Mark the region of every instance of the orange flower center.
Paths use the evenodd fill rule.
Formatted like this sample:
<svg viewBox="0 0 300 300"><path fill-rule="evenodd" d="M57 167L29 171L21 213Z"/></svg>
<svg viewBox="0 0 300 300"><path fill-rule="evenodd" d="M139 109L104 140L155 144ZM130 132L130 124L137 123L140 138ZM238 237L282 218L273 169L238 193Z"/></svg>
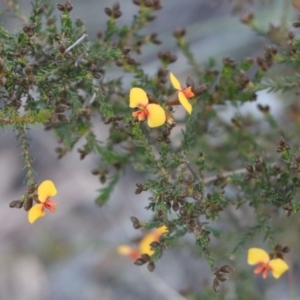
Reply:
<svg viewBox="0 0 300 300"><path fill-rule="evenodd" d="M41 204L43 204L43 206L42 210L44 211L45 208L52 212L54 212L57 210L55 209L57 208L53 207L57 205L57 203L53 201L50 201L50 200L48 197L45 202Z"/></svg>
<svg viewBox="0 0 300 300"><path fill-rule="evenodd" d="M134 261L140 257L139 251L135 249L132 249L129 255L130 259L133 261Z"/></svg>
<svg viewBox="0 0 300 300"><path fill-rule="evenodd" d="M194 93L192 91L192 87L190 86L184 89L182 89L183 94L187 97L185 98L190 98L194 97Z"/></svg>
<svg viewBox="0 0 300 300"><path fill-rule="evenodd" d="M149 114L149 112L147 108L148 103L147 105L138 104L138 106L137 104L138 110L132 113L132 115L134 118L138 118L139 121L142 121L148 118Z"/></svg>
<svg viewBox="0 0 300 300"><path fill-rule="evenodd" d="M269 266L269 262L265 263L266 262L260 262L257 267L254 271L254 274L257 274L262 273L262 276L265 280L266 276L267 278L268 272L272 271L272 269L270 265Z"/></svg>

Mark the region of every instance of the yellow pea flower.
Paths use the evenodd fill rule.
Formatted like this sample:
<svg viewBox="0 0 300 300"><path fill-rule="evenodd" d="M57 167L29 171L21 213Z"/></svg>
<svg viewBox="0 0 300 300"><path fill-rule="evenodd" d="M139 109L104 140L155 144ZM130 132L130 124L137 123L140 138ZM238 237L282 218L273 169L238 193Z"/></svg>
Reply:
<svg viewBox="0 0 300 300"><path fill-rule="evenodd" d="M54 196L58 193L57 192L56 188L53 182L49 180L46 180L41 183L38 187L37 192L39 203L34 205L29 211L28 216L28 220L31 224L35 222L38 218L45 216L45 209L47 209L52 212L55 212L55 207L57 203L50 200L50 197Z"/></svg>
<svg viewBox="0 0 300 300"><path fill-rule="evenodd" d="M139 88L132 88L130 91L130 99L129 106L132 108L138 108L138 110L132 113L132 116L140 121L147 119L148 125L151 128L160 126L164 124L166 120L166 115L164 110L160 105L152 103L149 104L149 100L146 93L143 89Z"/></svg>
<svg viewBox="0 0 300 300"><path fill-rule="evenodd" d="M140 241L139 246L139 253L142 254L148 254L149 256L153 255L154 251L151 249L150 244L155 241L158 241L161 235L167 232L168 230L166 226L165 225L155 229L151 232L144 236L142 240Z"/></svg>
<svg viewBox="0 0 300 300"><path fill-rule="evenodd" d="M129 256L131 260L135 261L137 259L143 254L148 254L149 256L153 255L154 251L151 249L150 244L155 241L158 241L160 237L162 234L167 232L168 230L166 226L165 225L160 227L159 227L148 233L142 238L137 248L132 247L127 245L119 245L117 249L117 252L122 255Z"/></svg>
<svg viewBox="0 0 300 300"><path fill-rule="evenodd" d="M186 88L182 88L180 83L178 79L174 76L174 74L170 72L170 80L174 88L178 90L178 99L182 106L186 109L189 114L191 114L192 110L192 106L191 105L187 99L190 98L194 97L194 93L192 91L192 87L190 86Z"/></svg>
<svg viewBox="0 0 300 300"><path fill-rule="evenodd" d="M262 276L265 280L266 276L267 278L268 272L271 272L274 278L278 278L285 272L289 269L289 267L285 261L279 258L274 259L270 259L270 257L268 253L264 250L259 248L250 248L248 251L248 264L251 265L258 265L254 271L254 274L257 274L262 273Z"/></svg>

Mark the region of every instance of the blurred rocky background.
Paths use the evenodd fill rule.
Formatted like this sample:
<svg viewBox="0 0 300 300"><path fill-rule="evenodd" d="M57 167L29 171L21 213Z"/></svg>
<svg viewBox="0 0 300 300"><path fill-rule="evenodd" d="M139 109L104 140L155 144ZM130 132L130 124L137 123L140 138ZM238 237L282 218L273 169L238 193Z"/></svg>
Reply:
<svg viewBox="0 0 300 300"><path fill-rule="evenodd" d="M31 225L27 222L27 215L23 210L9 209L9 202L20 198L25 191L24 176L19 150L13 131L0 132L0 300L136 300L187 299L189 292L200 295L189 299L236 299L233 290L234 282L227 281L224 287L228 292L226 298L205 291L211 290L212 275L204 259L188 237L182 240L178 247L168 250L157 264L155 272L150 274L145 267L137 267L126 257L120 256L115 249L120 244L130 244L131 240L141 236L141 232L133 229L129 217L134 216L146 221L150 215L144 208L147 204L148 194L135 195L135 183L141 180L140 175L135 174L133 169L128 168L122 177L108 204L100 208L93 202L101 185L96 176L92 176L90 172L97 163L97 158L89 156L82 161L78 160L77 146L73 153L58 161L55 151L57 144L55 137L38 127L28 130L28 136L31 140L31 151L35 159L34 167L38 174L37 181L51 179L56 183L58 194L53 200L59 202L56 214L47 213L46 217ZM260 53L267 42L240 23L238 14L232 13L234 1L187 0L183 1L161 0L163 9L156 13L157 17L145 30L158 33L159 38L163 43L159 50L169 50L178 54L178 61L171 66L182 79L191 74L189 66L181 54L177 52L175 41L172 37L172 32L177 28L185 27L188 33L187 37L197 60L202 63L211 57L217 57L220 62L222 57L229 56L237 60L246 56L255 56ZM81 19L86 25L89 40L96 39L97 32L105 27L107 17L104 12L104 8L113 4L113 0L72 0L74 8L71 15ZM295 285L291 286L291 282L297 281L293 275L286 275L279 283L272 279L265 281L265 286L257 279L257 294L265 298L248 298L246 294L244 299L299 299ZM287 1L263 1L251 7L257 14L263 27L267 28L269 22L278 23L282 17L284 12L290 16L296 15ZM158 64L157 59L158 47L148 47L142 55L143 65L150 74L154 73ZM130 0L122 0L121 3L122 17L117 21L121 24L129 24L137 10ZM261 92L257 102L269 104L274 115L281 109L280 98ZM2 26L11 31L20 29L21 23L7 13L1 20ZM245 278L254 281L251 268L246 265L246 248L240 259ZM96 119L95 126L98 135L104 142L108 132L101 120ZM21 5L25 12L30 12L30 1L22 0ZM246 106L246 111L256 112L256 104ZM116 70L107 70L106 76L113 76ZM221 263L235 264L222 258ZM226 111L223 118L229 118L230 111ZM5 9L6 5L1 1L0 9ZM293 243L295 236L288 239ZM210 226L218 227L219 223ZM294 272L298 272L297 265ZM176 292L181 291L183 296Z"/></svg>

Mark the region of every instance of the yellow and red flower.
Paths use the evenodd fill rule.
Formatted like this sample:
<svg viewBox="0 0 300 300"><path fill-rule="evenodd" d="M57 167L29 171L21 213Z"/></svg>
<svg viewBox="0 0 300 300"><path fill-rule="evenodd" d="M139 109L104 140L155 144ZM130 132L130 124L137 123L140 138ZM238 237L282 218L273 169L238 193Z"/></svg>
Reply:
<svg viewBox="0 0 300 300"><path fill-rule="evenodd" d="M138 108L138 110L132 113L132 116L140 121L147 119L148 125L151 128L160 126L164 124L166 120L166 115L164 110L160 105L153 103L149 103L149 100L146 93L143 89L134 87L130 91L130 101L129 106L132 108Z"/></svg>
<svg viewBox="0 0 300 300"><path fill-rule="evenodd" d="M259 248L250 248L248 251L248 264L251 265L259 265L254 269L254 274L257 274L262 273L262 277L265 279L267 276L269 272L271 272L274 278L278 278L285 272L290 268L284 260L280 258L270 259L270 257L268 253L264 250Z"/></svg>
<svg viewBox="0 0 300 300"><path fill-rule="evenodd" d="M55 186L53 182L49 180L45 180L47 181L43 181L38 187L37 190L37 194L39 203L34 205L29 211L28 216L28 220L31 224L35 222L38 218L45 216L45 209L47 209L52 212L55 212L57 203L50 200L50 197L56 196L57 192L57 191Z"/></svg>
<svg viewBox="0 0 300 300"><path fill-rule="evenodd" d="M150 244L155 241L158 241L161 235L167 232L168 230L166 226L162 226L158 228L157 228L144 236L139 243L139 245L137 248L126 245L119 245L117 250L119 254L129 256L131 260L135 261L137 259L142 255L140 254L148 254L149 256L153 255L154 251L151 249Z"/></svg>
<svg viewBox="0 0 300 300"><path fill-rule="evenodd" d="M174 74L170 72L170 79L172 84L174 88L178 90L178 99L182 106L186 109L189 114L191 114L192 110L192 106L187 99L191 98L195 96L193 92L192 91L192 87L190 86L186 88L182 88L180 83L178 79L174 76Z"/></svg>

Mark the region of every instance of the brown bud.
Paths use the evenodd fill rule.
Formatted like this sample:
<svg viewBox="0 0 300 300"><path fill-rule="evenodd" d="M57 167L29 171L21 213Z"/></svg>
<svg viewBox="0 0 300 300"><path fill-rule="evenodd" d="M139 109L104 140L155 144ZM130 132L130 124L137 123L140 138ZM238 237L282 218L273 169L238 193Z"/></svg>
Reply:
<svg viewBox="0 0 300 300"><path fill-rule="evenodd" d="M61 113L66 112L64 111L70 107L64 104L59 104L55 109L55 113Z"/></svg>
<svg viewBox="0 0 300 300"><path fill-rule="evenodd" d="M147 268L149 272L153 272L155 269L155 263L152 261L150 261L147 266Z"/></svg>
<svg viewBox="0 0 300 300"><path fill-rule="evenodd" d="M221 285L219 280L215 277L213 281L213 290L217 293L221 292L220 291Z"/></svg>
<svg viewBox="0 0 300 300"><path fill-rule="evenodd" d="M193 80L189 77L187 77L186 81L186 85L187 87L192 86L190 87L194 88L195 84L194 80Z"/></svg>
<svg viewBox="0 0 300 300"><path fill-rule="evenodd" d="M184 198L189 196L189 192L188 188L183 188L180 194L180 196ZM191 181L186 180L187 183L190 183ZM190 177L189 179L191 179Z"/></svg>
<svg viewBox="0 0 300 300"><path fill-rule="evenodd" d="M195 227L197 224L198 223L194 220L190 220L188 223L190 227Z"/></svg>
<svg viewBox="0 0 300 300"><path fill-rule="evenodd" d="M286 143L284 139L281 137L279 143L280 146L283 147L284 147Z"/></svg>
<svg viewBox="0 0 300 300"><path fill-rule="evenodd" d="M59 4L58 2L57 6L58 10L64 12L65 10L65 6L63 4Z"/></svg>
<svg viewBox="0 0 300 300"><path fill-rule="evenodd" d="M73 7L73 6L70 1L71 0L66 0L65 7L65 8L68 12L72 11Z"/></svg>
<svg viewBox="0 0 300 300"><path fill-rule="evenodd" d="M65 123L69 122L69 118L65 115L63 114L57 114L57 117L60 122L64 122Z"/></svg>
<svg viewBox="0 0 300 300"><path fill-rule="evenodd" d="M115 62L116 66L121 67L123 66L123 61L121 59L117 59Z"/></svg>
<svg viewBox="0 0 300 300"><path fill-rule="evenodd" d="M98 169L95 169L90 172L94 175L99 175L99 173L100 173Z"/></svg>
<svg viewBox="0 0 300 300"><path fill-rule="evenodd" d="M293 32L289 32L288 34L288 38L291 40L293 40L295 36Z"/></svg>
<svg viewBox="0 0 300 300"><path fill-rule="evenodd" d="M141 223L134 223L133 225L134 229L138 229L142 227L140 224Z"/></svg>
<svg viewBox="0 0 300 300"><path fill-rule="evenodd" d="M176 202L174 202L172 206L172 208L175 212L179 210L179 204Z"/></svg>
<svg viewBox="0 0 300 300"><path fill-rule="evenodd" d="M249 173L253 173L254 170L252 165L251 165L247 163L245 169L246 167L246 169Z"/></svg>
<svg viewBox="0 0 300 300"><path fill-rule="evenodd" d="M187 215L187 211L185 207L180 207L179 212L180 215L182 216L186 216Z"/></svg>
<svg viewBox="0 0 300 300"><path fill-rule="evenodd" d="M132 216L131 215L130 219L132 223L139 223L139 221L136 217Z"/></svg>
<svg viewBox="0 0 300 300"><path fill-rule="evenodd" d="M228 280L228 275L223 273L219 273L221 274L217 274L216 276L219 281L223 282L227 280Z"/></svg>
<svg viewBox="0 0 300 300"><path fill-rule="evenodd" d="M33 199L34 198L31 197L27 198L24 202L23 206L25 211L29 211L32 207L33 203Z"/></svg>
<svg viewBox="0 0 300 300"><path fill-rule="evenodd" d="M255 164L255 171L260 172L263 170L263 163L261 162L259 162Z"/></svg>
<svg viewBox="0 0 300 300"><path fill-rule="evenodd" d="M112 10L108 7L107 6L104 10L105 12L109 17L112 16Z"/></svg>
<svg viewBox="0 0 300 300"><path fill-rule="evenodd" d="M135 194L139 194L142 193L143 190L141 188L137 188L135 191Z"/></svg>
<svg viewBox="0 0 300 300"><path fill-rule="evenodd" d="M198 191L193 191L192 196L194 199L198 201L202 200L202 194Z"/></svg>
<svg viewBox="0 0 300 300"><path fill-rule="evenodd" d="M183 27L182 29L177 29L173 32L173 36L178 39L184 37L186 33L186 31Z"/></svg>
<svg viewBox="0 0 300 300"><path fill-rule="evenodd" d="M25 74L28 76L32 74L32 70L30 66L28 65L26 65L24 69Z"/></svg>
<svg viewBox="0 0 300 300"><path fill-rule="evenodd" d="M94 78L99 79L103 76L102 75L100 72L94 72L93 75Z"/></svg>
<svg viewBox="0 0 300 300"><path fill-rule="evenodd" d="M115 2L117 3L113 4L112 9L114 11L120 10L120 6L119 2Z"/></svg>
<svg viewBox="0 0 300 300"><path fill-rule="evenodd" d="M222 266L219 270L220 272L227 273L231 273L234 269L232 266L226 265L224 266Z"/></svg>
<svg viewBox="0 0 300 300"><path fill-rule="evenodd" d="M12 208L21 208L23 205L23 201L19 200L15 200L11 202L10 201L9 207Z"/></svg>
<svg viewBox="0 0 300 300"><path fill-rule="evenodd" d="M293 22L292 26L296 28L300 27L300 22L298 21L294 22Z"/></svg>
<svg viewBox="0 0 300 300"><path fill-rule="evenodd" d="M135 265L140 266L144 265L146 262L147 261L145 261L141 258L139 258L135 260L134 263Z"/></svg>
<svg viewBox="0 0 300 300"><path fill-rule="evenodd" d="M191 215L192 218L197 218L200 214L201 213L197 211L193 211Z"/></svg>
<svg viewBox="0 0 300 300"><path fill-rule="evenodd" d="M137 5L138 7L141 3L141 0L132 0L133 4Z"/></svg>
<svg viewBox="0 0 300 300"><path fill-rule="evenodd" d="M286 246L285 245L282 249L282 252L285 253L289 253L291 251L290 247Z"/></svg>
<svg viewBox="0 0 300 300"><path fill-rule="evenodd" d="M150 261L151 259L151 257L147 254L141 254L141 259L142 259L146 262Z"/></svg>
<svg viewBox="0 0 300 300"><path fill-rule="evenodd" d="M114 16L116 20L117 19L121 17L122 16L122 12L119 10L118 10L114 12Z"/></svg>
<svg viewBox="0 0 300 300"><path fill-rule="evenodd" d="M100 183L103 184L106 182L107 178L105 174L101 174L99 178Z"/></svg>
<svg viewBox="0 0 300 300"><path fill-rule="evenodd" d="M248 25L251 24L254 18L254 14L251 12L247 12L245 13L240 17L240 21L243 23Z"/></svg>
<svg viewBox="0 0 300 300"><path fill-rule="evenodd" d="M67 59L72 59L73 57L72 52L69 51L64 53L64 57Z"/></svg>
<svg viewBox="0 0 300 300"><path fill-rule="evenodd" d="M160 247L161 244L159 242L155 241L151 243L150 242L150 247L153 251L154 250L159 247Z"/></svg>
<svg viewBox="0 0 300 300"><path fill-rule="evenodd" d="M34 193L36 191L36 187L34 186L29 186L27 189L27 193L30 194Z"/></svg>
<svg viewBox="0 0 300 300"><path fill-rule="evenodd" d="M61 53L64 53L66 48L64 44L59 44L58 49Z"/></svg>
<svg viewBox="0 0 300 300"><path fill-rule="evenodd" d="M126 47L125 47L121 49L123 55L128 55L130 53L131 49L132 48Z"/></svg>

